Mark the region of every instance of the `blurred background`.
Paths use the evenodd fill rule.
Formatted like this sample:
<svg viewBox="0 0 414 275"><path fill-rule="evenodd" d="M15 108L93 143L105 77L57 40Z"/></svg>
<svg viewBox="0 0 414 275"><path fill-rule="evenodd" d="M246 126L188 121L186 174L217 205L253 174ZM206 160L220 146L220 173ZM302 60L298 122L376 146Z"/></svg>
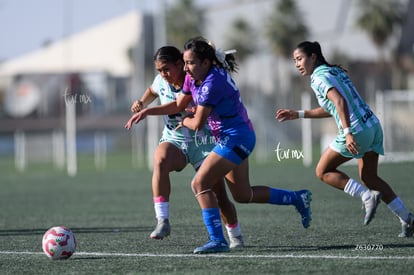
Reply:
<svg viewBox="0 0 414 275"><path fill-rule="evenodd" d="M344 66L363 97L381 119L384 127L386 155L382 161L399 161L414 160L414 91L414 16L414 0L220 0L39 0L35 1L15 0L0 0L0 130L0 158L14 162L14 168L22 172L33 163L49 163L54 169L65 170L74 177L78 170L78 156L91 155L97 170L104 169L112 155L126 154L131 158L131 167L151 167L152 155L162 129L160 118L152 117L128 131L123 128L130 115L130 106L152 82L154 76L153 55L158 48L167 44L182 48L187 39L200 35L205 36L221 49L238 49L235 55L240 67L234 78L239 87L257 133L257 145L251 160L257 162L278 162L294 158L307 166L314 164L321 151L336 134L336 127L332 119L294 121L281 124L274 119L275 111L280 108L302 109L316 107L316 101L310 88L308 78L300 77L294 66L291 54L296 45L303 40L318 41L328 62Z"/></svg>

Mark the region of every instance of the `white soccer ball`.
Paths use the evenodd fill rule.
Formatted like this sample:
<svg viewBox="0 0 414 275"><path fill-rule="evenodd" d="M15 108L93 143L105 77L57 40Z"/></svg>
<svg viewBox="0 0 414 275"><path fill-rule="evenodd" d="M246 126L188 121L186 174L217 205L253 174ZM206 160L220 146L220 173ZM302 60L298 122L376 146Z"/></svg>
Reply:
<svg viewBox="0 0 414 275"><path fill-rule="evenodd" d="M68 259L75 252L76 246L76 240L73 232L69 229L63 226L56 226L47 230L43 236L42 243L42 248L45 254L50 258L54 260L64 259Z"/></svg>

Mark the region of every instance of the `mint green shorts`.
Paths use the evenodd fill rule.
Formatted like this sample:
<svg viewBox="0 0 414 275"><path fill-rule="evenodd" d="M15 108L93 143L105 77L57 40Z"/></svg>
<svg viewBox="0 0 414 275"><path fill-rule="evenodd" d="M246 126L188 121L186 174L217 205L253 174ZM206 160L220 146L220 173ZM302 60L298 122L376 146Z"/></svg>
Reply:
<svg viewBox="0 0 414 275"><path fill-rule="evenodd" d="M194 168L196 171L200 167L202 163L215 146L216 144L213 137L208 136L204 139L199 139L189 142L178 141L171 139L161 138L159 143L168 142L172 144L178 148L185 155L188 164L189 162Z"/></svg>
<svg viewBox="0 0 414 275"><path fill-rule="evenodd" d="M348 150L346 146L346 139L344 134L341 134L336 137L334 141L330 144L330 148L335 151L339 153L343 156L349 158L356 158L358 159L363 157L366 152L374 151L380 155L384 155L383 140L383 133L382 128L380 123L378 123L370 128L365 129L358 133L354 134L355 139L359 146L358 149L359 153L356 155L352 155Z"/></svg>

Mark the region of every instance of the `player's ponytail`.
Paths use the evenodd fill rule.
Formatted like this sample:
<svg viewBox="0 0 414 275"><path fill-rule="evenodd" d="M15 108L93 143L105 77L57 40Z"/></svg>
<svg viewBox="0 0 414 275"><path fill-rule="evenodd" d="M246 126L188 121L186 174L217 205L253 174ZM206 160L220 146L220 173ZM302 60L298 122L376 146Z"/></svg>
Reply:
<svg viewBox="0 0 414 275"><path fill-rule="evenodd" d="M233 54L237 51L233 50L225 51L215 47L215 45L211 42L202 37L195 37L186 42L184 46L184 50L189 50L193 51L200 60L204 60L206 59L210 60L212 64L220 68L223 68L230 72L237 72L238 65Z"/></svg>
<svg viewBox="0 0 414 275"><path fill-rule="evenodd" d="M233 54L237 51L233 49L224 51L222 49L218 48L216 48L214 44L210 41L209 43L213 48L215 51L215 64L219 67L220 67L224 68L230 72L237 72L238 68L238 65Z"/></svg>

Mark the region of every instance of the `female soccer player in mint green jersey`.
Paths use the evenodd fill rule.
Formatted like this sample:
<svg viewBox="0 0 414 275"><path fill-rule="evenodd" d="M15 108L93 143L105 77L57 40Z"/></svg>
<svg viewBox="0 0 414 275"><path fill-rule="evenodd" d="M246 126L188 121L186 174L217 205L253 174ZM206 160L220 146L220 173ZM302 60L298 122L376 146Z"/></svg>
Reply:
<svg viewBox="0 0 414 275"><path fill-rule="evenodd" d="M315 118L334 117L339 133L322 155L316 168L316 176L324 182L354 197L360 197L365 207L364 225L367 225L375 215L376 209L381 199L399 219L402 225L402 231L398 236L403 237L411 237L414 232L414 215L408 211L401 199L396 195L391 186L378 176L378 163L379 155L384 155L383 144L383 136L381 124L370 108L362 98L344 70L339 65L331 65L325 60L318 42L305 41L299 44L293 52L293 56L296 67L302 76L310 76L311 86L319 103L320 107L309 110L295 110L285 109L277 110L276 119L282 121L300 118ZM342 164L354 158L358 160L359 173L363 185L336 168Z"/></svg>

